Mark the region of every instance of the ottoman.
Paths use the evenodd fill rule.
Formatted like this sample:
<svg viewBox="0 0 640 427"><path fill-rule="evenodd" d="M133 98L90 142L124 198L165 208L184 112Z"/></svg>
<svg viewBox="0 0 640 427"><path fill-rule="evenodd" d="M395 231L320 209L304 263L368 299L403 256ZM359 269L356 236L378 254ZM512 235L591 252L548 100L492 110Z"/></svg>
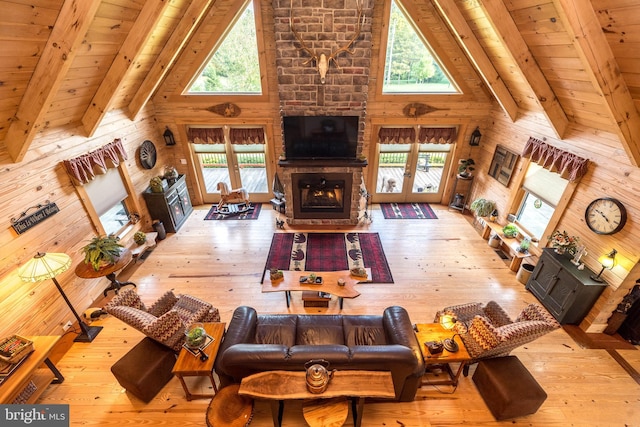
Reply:
<svg viewBox="0 0 640 427"><path fill-rule="evenodd" d="M176 360L176 355L172 350L147 337L142 340L111 367L111 371L121 386L134 395L145 402L149 402L173 376L172 370Z"/></svg>
<svg viewBox="0 0 640 427"><path fill-rule="evenodd" d="M480 361L472 378L480 394L497 421L531 414L535 413L547 397L546 393L516 356L499 357Z"/></svg>

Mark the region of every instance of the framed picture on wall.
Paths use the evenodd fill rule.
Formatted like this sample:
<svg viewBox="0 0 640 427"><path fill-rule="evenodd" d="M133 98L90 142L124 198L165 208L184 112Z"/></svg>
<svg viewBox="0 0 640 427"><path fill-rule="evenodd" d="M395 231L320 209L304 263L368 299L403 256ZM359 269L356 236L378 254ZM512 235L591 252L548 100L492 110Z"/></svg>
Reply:
<svg viewBox="0 0 640 427"><path fill-rule="evenodd" d="M514 169L518 161L519 155L511 151L500 145L498 145L495 150L488 174L505 186L508 186Z"/></svg>

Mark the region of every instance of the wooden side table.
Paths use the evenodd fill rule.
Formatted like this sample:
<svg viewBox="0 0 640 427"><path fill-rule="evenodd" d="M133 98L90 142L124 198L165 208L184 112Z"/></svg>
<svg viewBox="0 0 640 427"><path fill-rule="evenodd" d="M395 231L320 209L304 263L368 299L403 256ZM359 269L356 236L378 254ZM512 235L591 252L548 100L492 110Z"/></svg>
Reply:
<svg viewBox="0 0 640 427"><path fill-rule="evenodd" d="M421 347L424 362L427 370L438 367L442 367L448 378L439 380L426 379L427 372L420 385L450 385L457 386L459 378L464 368L471 358L461 338L452 330L446 330L438 323L430 324L416 324L416 335ZM445 349L440 353L431 355L424 343L431 341L442 341L453 336L460 349L456 352L450 352ZM459 369L454 373L450 366L450 363L459 363Z"/></svg>
<svg viewBox="0 0 640 427"><path fill-rule="evenodd" d="M225 329L225 323L204 323L203 325L206 332L213 338L213 342L206 347L202 351L208 356L208 360L202 361L199 356L195 356L185 348L181 349L179 355L172 372L180 381L185 392L186 398L189 401L195 398L212 398L218 391L217 386L213 374L213 367ZM214 390L214 394L191 393L183 377L191 377L189 376L200 377L209 377Z"/></svg>
<svg viewBox="0 0 640 427"><path fill-rule="evenodd" d="M75 269L75 273L78 277L87 279L94 278L105 277L110 280L111 284L103 291L103 296L107 296L108 291L113 290L117 294L122 286L131 285L136 287L135 283L129 281L123 282L117 281L116 272L127 266L131 261L133 256L130 250L125 247L121 252L120 256L116 262L99 269L98 271L94 270L92 266L83 262L78 264Z"/></svg>

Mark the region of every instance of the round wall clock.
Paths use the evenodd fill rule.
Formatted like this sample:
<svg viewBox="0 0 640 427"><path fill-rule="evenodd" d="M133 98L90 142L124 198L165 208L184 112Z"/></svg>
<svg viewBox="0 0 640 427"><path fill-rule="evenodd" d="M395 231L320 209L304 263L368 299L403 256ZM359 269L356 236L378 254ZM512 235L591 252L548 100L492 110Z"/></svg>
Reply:
<svg viewBox="0 0 640 427"><path fill-rule="evenodd" d="M140 147L139 152L139 158L142 165L145 169L151 169L155 166L156 162L156 149L153 143L149 140L145 140Z"/></svg>
<svg viewBox="0 0 640 427"><path fill-rule="evenodd" d="M591 230L598 234L603 234L607 235L616 233L622 229L626 223L627 217L626 208L618 199L608 198L599 198L592 201L585 210L585 219L587 224Z"/></svg>

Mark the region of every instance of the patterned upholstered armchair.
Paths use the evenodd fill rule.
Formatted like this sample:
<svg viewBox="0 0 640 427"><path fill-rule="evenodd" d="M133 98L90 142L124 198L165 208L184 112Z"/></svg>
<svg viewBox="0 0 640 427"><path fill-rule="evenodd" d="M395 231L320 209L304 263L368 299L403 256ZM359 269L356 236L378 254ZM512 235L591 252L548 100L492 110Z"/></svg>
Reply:
<svg viewBox="0 0 640 427"><path fill-rule="evenodd" d="M187 295L176 296L171 290L167 292L147 308L138 295L132 288L121 291L104 307L105 311L136 329L151 338L175 351L179 351L185 339L185 329L190 325L196 322L220 322L219 310L210 304L193 296Z"/></svg>
<svg viewBox="0 0 640 427"><path fill-rule="evenodd" d="M509 355L512 350L560 327L559 323L540 304L530 304L524 308L515 321L511 320L507 313L494 301L490 301L484 306L480 303L471 303L447 307L437 313L435 317L435 322L439 322L442 315L447 314L455 316L457 320L454 326L455 333L459 334L472 359L471 364L483 359ZM465 370L465 376L468 372L468 364Z"/></svg>

